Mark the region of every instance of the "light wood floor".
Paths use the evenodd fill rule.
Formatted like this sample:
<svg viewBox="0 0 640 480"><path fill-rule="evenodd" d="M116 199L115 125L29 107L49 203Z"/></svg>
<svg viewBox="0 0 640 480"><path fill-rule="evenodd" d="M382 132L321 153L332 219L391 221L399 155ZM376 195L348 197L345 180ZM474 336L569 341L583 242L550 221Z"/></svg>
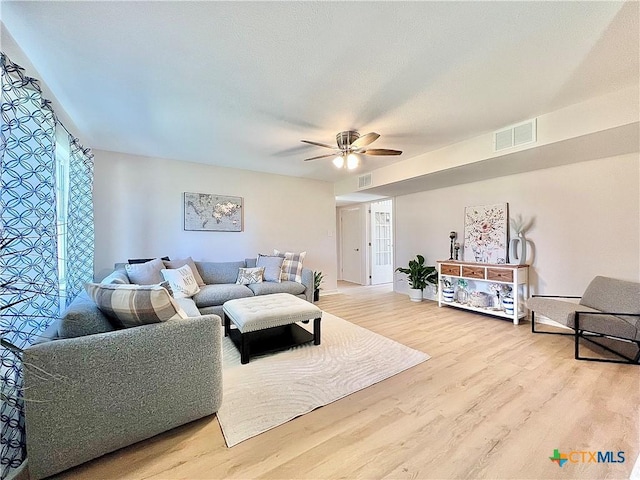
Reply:
<svg viewBox="0 0 640 480"><path fill-rule="evenodd" d="M507 321L446 307L440 308L433 302L411 303L406 296L390 292L388 287L342 288L340 294L323 296L318 305L324 310L431 355L432 359L400 374L233 447L227 448L214 415L103 457L64 473L63 478L199 479L386 478L502 478L506 479L577 478L628 478L639 452L640 367L574 361L571 338L531 334L529 322L516 327ZM563 453L577 451L624 451L625 463L568 463L562 468L548 459L556 448Z"/></svg>

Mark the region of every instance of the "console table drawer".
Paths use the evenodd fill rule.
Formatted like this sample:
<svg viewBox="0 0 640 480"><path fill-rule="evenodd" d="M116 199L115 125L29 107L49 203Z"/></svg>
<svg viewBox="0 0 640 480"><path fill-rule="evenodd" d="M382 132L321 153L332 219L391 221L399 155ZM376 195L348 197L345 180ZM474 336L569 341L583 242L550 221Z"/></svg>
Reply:
<svg viewBox="0 0 640 480"><path fill-rule="evenodd" d="M441 274L444 275L449 275L460 276L460 265L442 264L441 267Z"/></svg>
<svg viewBox="0 0 640 480"><path fill-rule="evenodd" d="M506 282L513 282L513 270L488 268L487 271L487 279L490 280Z"/></svg>
<svg viewBox="0 0 640 480"><path fill-rule="evenodd" d="M484 279L484 270L486 270L482 267L478 267L462 266L462 276L465 277L471 278Z"/></svg>

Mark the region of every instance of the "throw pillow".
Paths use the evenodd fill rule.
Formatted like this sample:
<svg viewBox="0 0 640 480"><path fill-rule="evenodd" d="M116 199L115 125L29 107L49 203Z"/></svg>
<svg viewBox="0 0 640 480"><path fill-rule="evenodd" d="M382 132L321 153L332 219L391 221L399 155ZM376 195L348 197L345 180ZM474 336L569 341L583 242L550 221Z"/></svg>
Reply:
<svg viewBox="0 0 640 480"><path fill-rule="evenodd" d="M199 287L205 286L205 283L202 278L191 256L186 258L170 261L168 259L163 262L167 269L177 269L185 265L189 265L192 271L194 277Z"/></svg>
<svg viewBox="0 0 640 480"><path fill-rule="evenodd" d="M262 283L264 275L265 267L256 267L254 268L240 268L236 284L241 284L245 285L258 283Z"/></svg>
<svg viewBox="0 0 640 480"><path fill-rule="evenodd" d="M275 256L271 256L259 254L257 258L256 267L264 267L264 281L269 282L281 282L281 274L282 266L284 259L283 257Z"/></svg>
<svg viewBox="0 0 640 480"><path fill-rule="evenodd" d="M100 283L107 284L131 284L127 275L126 271L119 269L113 272L102 280Z"/></svg>
<svg viewBox="0 0 640 480"><path fill-rule="evenodd" d="M274 255L284 257L281 276L282 281L294 281L302 284L302 279L303 261L306 255L306 251L298 254L299 253L286 252L284 253L274 250Z"/></svg>
<svg viewBox="0 0 640 480"><path fill-rule="evenodd" d="M183 265L182 267L175 269L162 269L161 272L164 278L170 285L174 298L189 298L199 292L200 288L197 283L190 265Z"/></svg>
<svg viewBox="0 0 640 480"><path fill-rule="evenodd" d="M164 267L164 262L158 258L141 264L129 264L125 265L126 272L132 284L147 285L153 285L163 282L161 271Z"/></svg>
<svg viewBox="0 0 640 480"><path fill-rule="evenodd" d="M139 258L137 259L128 259L128 263L131 264L137 264L146 263L155 259L151 258ZM159 258L164 261L170 261L170 258L167 256Z"/></svg>
<svg viewBox="0 0 640 480"><path fill-rule="evenodd" d="M85 289L101 311L110 319L115 326L125 328L177 319L188 318L185 312L178 306L165 288L160 285L125 285L89 283L85 285Z"/></svg>

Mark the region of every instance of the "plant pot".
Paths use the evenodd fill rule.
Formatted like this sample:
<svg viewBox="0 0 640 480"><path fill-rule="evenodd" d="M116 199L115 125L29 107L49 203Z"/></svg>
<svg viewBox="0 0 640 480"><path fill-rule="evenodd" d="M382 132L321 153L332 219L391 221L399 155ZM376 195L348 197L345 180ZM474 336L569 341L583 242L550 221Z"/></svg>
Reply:
<svg viewBox="0 0 640 480"><path fill-rule="evenodd" d="M416 302L421 302L423 299L423 294L422 289L416 289L410 288L409 291L409 296L411 301Z"/></svg>
<svg viewBox="0 0 640 480"><path fill-rule="evenodd" d="M314 303L315 302L319 301L320 295L320 291L321 290L318 289L314 290L313 299Z"/></svg>

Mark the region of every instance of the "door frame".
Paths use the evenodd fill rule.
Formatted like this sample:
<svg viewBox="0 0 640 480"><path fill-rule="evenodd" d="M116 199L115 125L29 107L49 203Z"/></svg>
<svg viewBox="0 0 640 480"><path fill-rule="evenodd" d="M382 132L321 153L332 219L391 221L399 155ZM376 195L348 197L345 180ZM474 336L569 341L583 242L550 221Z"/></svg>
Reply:
<svg viewBox="0 0 640 480"><path fill-rule="evenodd" d="M338 222L338 229L340 233L337 237L339 238L338 255L338 280L344 280L342 273L343 271L343 257L342 253L344 248L342 222L343 212L348 211L359 210L358 221L360 227L360 249L359 262L360 266L359 271L359 285L369 285L368 279L369 275L367 258L368 252L367 244L368 244L366 224L366 216L367 208L366 204L356 204L354 205L348 205L343 207L339 207Z"/></svg>
<svg viewBox="0 0 640 480"><path fill-rule="evenodd" d="M337 207L336 224L337 222L336 230L340 233L336 235L337 249L337 264L338 280L343 280L342 271L343 250L342 231L342 211L349 209L360 209L360 215L359 222L363 233L361 236L360 258L361 264L361 285L371 285L371 273L372 249L370 245L371 239L371 220L370 216L371 204L376 202L365 202L367 203L353 204ZM392 257L392 267L395 273L396 257L396 206L395 197L387 197L375 201L392 200L392 215L391 219L392 229L392 242L393 246Z"/></svg>
<svg viewBox="0 0 640 480"><path fill-rule="evenodd" d="M391 232L391 279L388 283L394 283L395 261L395 202L393 197L386 198L367 203L367 226L366 224L368 238L367 238L366 243L368 248L367 255L367 271L366 273L368 282L367 285L373 285L372 281L374 264L373 231L373 204L387 201L391 202L390 208Z"/></svg>

